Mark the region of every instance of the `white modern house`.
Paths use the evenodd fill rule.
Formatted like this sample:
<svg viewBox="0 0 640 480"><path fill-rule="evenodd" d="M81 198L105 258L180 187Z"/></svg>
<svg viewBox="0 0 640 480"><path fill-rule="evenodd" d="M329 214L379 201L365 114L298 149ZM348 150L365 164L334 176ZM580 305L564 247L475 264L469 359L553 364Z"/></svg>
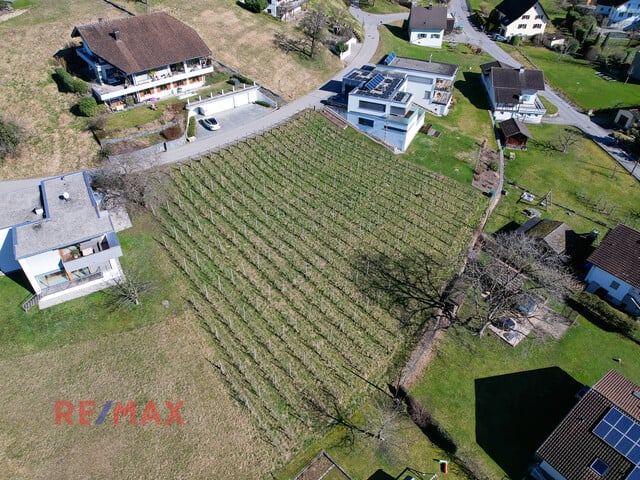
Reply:
<svg viewBox="0 0 640 480"><path fill-rule="evenodd" d="M192 91L205 85L205 75L214 71L209 61L211 51L194 29L165 13L160 12L151 14L101 21L91 24L75 26L71 37L82 39L76 53L87 65L94 80L91 85L94 94L98 100L117 110L125 108L127 96L135 102L152 101Z"/></svg>
<svg viewBox="0 0 640 480"><path fill-rule="evenodd" d="M424 124L425 112L420 108L413 105L414 95L407 90L408 80L406 75L379 71L370 66L351 70L343 79L342 86L342 93L347 99L347 121L360 130L390 146L399 151L405 151Z"/></svg>
<svg viewBox="0 0 640 480"><path fill-rule="evenodd" d="M448 16L446 7L439 7L431 6L427 7L417 6L411 8L408 24L409 41L413 44L437 48L441 48L447 24L447 20Z"/></svg>
<svg viewBox="0 0 640 480"><path fill-rule="evenodd" d="M546 109L538 97L538 92L545 90L543 71L512 67L498 61L494 61L480 66L482 72L481 77L485 89L488 95L494 120L499 121L507 120L512 118L527 123L541 123L543 116L546 112Z"/></svg>
<svg viewBox="0 0 640 480"><path fill-rule="evenodd" d="M34 302L44 308L112 286L124 277L118 259L123 254L108 212L93 192L87 173L82 171L43 180L38 186L0 194L0 272L7 273L22 271L35 293Z"/></svg>
<svg viewBox="0 0 640 480"><path fill-rule="evenodd" d="M405 75L408 81L407 86L407 91L413 94L413 103L435 115L444 116L448 114L453 100L453 90L458 70L458 65L397 56L392 52L385 57L383 61L375 66L377 70L386 73Z"/></svg>
<svg viewBox="0 0 640 480"><path fill-rule="evenodd" d="M291 18L302 11L302 5L308 0L268 0L267 5L266 12L272 16L281 20L287 20Z"/></svg>
<svg viewBox="0 0 640 480"><path fill-rule="evenodd" d="M622 308L632 315L640 315L640 231L634 229L621 224L612 229L603 240L598 248L591 254L587 260L591 267L585 279L587 290L592 293L601 293L607 301Z"/></svg>
<svg viewBox="0 0 640 480"><path fill-rule="evenodd" d="M543 34L547 25L550 20L544 9L538 0L504 0L495 7L499 24L498 32L508 39L514 36L529 37L536 35Z"/></svg>
<svg viewBox="0 0 640 480"><path fill-rule="evenodd" d="M602 23L609 28L624 30L630 30L640 28L640 2L637 0L598 0L596 7L596 16L602 17Z"/></svg>

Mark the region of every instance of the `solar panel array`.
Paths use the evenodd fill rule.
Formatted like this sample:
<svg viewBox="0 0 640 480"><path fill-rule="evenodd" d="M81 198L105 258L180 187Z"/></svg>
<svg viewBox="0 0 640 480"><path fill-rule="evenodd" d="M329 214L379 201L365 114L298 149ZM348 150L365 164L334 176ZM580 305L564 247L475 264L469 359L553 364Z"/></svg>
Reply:
<svg viewBox="0 0 640 480"><path fill-rule="evenodd" d="M593 433L635 465L635 467L632 471L626 478L626 480L640 480L640 425L626 415L615 408L611 408L605 416L594 429Z"/></svg>
<svg viewBox="0 0 640 480"><path fill-rule="evenodd" d="M364 89L368 91L372 91L373 90L377 87L383 82L385 78L384 75L378 73L372 78L364 85Z"/></svg>
<svg viewBox="0 0 640 480"><path fill-rule="evenodd" d="M393 51L387 55L384 61L385 66L386 65L389 65L396 57L395 51L394 53Z"/></svg>

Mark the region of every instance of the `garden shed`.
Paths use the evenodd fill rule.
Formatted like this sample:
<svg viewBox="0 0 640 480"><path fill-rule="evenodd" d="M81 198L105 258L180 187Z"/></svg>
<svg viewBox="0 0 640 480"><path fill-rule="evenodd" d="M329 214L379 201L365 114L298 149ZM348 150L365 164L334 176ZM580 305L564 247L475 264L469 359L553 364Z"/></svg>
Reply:
<svg viewBox="0 0 640 480"><path fill-rule="evenodd" d="M509 148L522 150L526 150L526 146L528 139L532 138L530 133L525 124L512 118L499 123L502 134L504 146L505 148Z"/></svg>

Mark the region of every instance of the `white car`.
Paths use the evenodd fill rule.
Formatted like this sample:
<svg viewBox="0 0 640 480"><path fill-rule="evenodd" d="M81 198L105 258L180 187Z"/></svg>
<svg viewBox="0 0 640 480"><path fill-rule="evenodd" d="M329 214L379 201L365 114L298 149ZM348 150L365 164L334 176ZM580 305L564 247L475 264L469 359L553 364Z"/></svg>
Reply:
<svg viewBox="0 0 640 480"><path fill-rule="evenodd" d="M214 117L209 117L201 119L201 122L204 127L212 131L221 129L220 125Z"/></svg>

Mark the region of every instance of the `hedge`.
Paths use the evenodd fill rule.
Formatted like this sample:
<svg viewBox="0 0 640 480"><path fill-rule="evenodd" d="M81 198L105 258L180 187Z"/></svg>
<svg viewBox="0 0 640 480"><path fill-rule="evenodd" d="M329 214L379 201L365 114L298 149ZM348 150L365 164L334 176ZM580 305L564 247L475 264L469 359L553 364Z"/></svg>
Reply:
<svg viewBox="0 0 640 480"><path fill-rule="evenodd" d="M190 116L189 120L187 132L187 136L190 137L195 137L196 135L196 125L195 118Z"/></svg>
<svg viewBox="0 0 640 480"><path fill-rule="evenodd" d="M63 68L60 67L55 70L56 75L62 85L63 89L67 92L83 94L88 93L89 89L87 83L80 79L74 77L70 74Z"/></svg>
<svg viewBox="0 0 640 480"><path fill-rule="evenodd" d="M88 117L95 116L98 112L98 106L96 101L93 96L84 96L79 99L77 106L79 113L83 116Z"/></svg>
<svg viewBox="0 0 640 480"><path fill-rule="evenodd" d="M573 297L572 306L587 318L597 324L607 329L618 332L633 339L634 337L635 323L632 317L618 310L596 295L584 291Z"/></svg>

